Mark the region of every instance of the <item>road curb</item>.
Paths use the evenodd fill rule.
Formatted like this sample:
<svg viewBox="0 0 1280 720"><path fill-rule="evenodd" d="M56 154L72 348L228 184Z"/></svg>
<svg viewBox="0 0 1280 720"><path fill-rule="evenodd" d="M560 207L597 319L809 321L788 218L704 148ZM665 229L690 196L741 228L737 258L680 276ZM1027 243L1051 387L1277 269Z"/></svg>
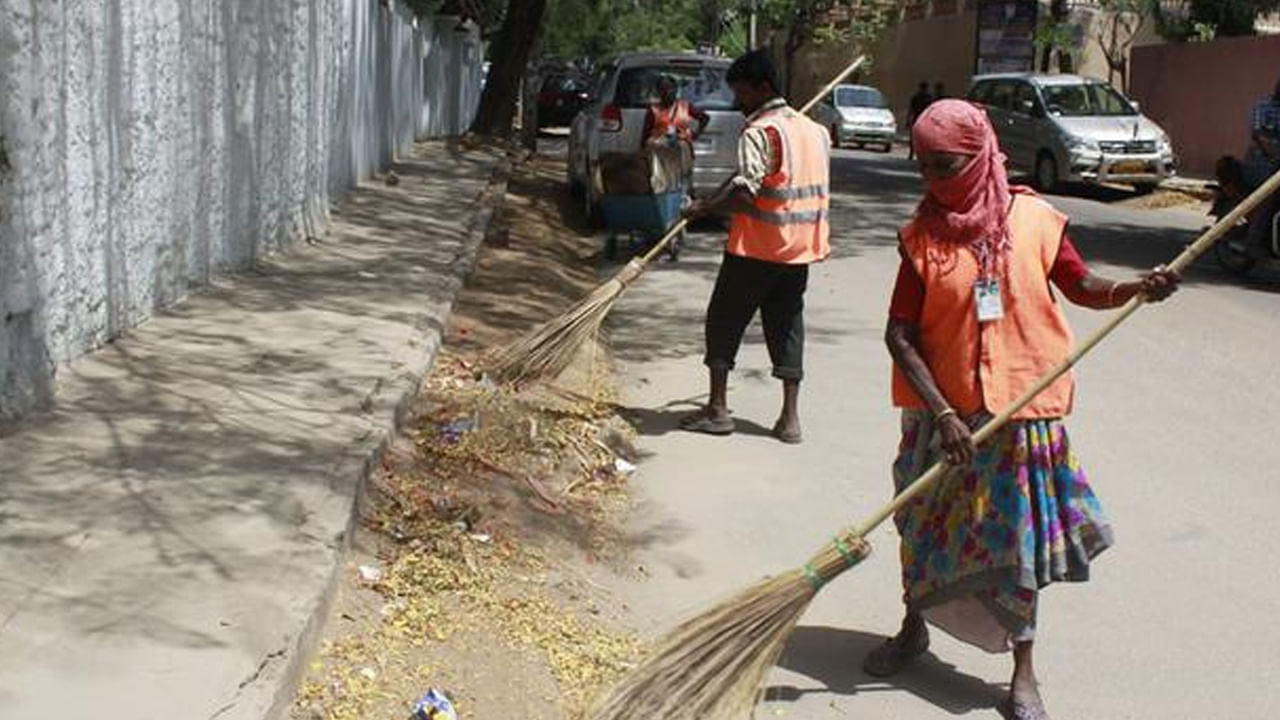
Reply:
<svg viewBox="0 0 1280 720"><path fill-rule="evenodd" d="M373 432L357 479L348 519L334 552L333 566L304 627L286 653L275 675L275 688L270 706L262 716L262 720L286 720L306 672L308 661L318 650L359 522L369 480L383 458L392 441L405 426L415 399L420 393L424 379L430 371L442 342L444 328L456 303L458 295L475 266L477 255L503 204L513 167L509 156L503 156L496 164L487 183L473 202L475 209L463 243L448 267L446 284L448 299L429 312L424 334L416 339L424 349L426 359L424 372L401 375L390 386L376 387L367 399ZM268 680L259 676L259 682Z"/></svg>

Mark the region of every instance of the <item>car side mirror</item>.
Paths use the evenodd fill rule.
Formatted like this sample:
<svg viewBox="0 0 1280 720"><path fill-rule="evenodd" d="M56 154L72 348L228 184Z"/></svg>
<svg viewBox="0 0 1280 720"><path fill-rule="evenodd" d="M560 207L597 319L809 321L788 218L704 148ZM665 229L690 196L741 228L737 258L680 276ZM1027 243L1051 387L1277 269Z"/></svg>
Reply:
<svg viewBox="0 0 1280 720"><path fill-rule="evenodd" d="M1141 105L1139 101L1135 100L1130 100L1130 104L1135 112L1141 112Z"/></svg>

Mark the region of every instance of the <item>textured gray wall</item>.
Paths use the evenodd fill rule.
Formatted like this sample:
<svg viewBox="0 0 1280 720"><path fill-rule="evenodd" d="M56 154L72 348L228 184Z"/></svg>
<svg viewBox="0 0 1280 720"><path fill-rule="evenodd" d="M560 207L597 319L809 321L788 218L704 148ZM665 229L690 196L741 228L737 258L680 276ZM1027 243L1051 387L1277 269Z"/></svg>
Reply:
<svg viewBox="0 0 1280 720"><path fill-rule="evenodd" d="M483 52L474 30L459 32L453 18L418 23L395 1L371 0L0 0L0 419L16 417L52 396L56 367L104 343L222 271L238 269L300 237L323 233L330 198L387 164L416 138L459 133L470 122L479 94Z"/></svg>

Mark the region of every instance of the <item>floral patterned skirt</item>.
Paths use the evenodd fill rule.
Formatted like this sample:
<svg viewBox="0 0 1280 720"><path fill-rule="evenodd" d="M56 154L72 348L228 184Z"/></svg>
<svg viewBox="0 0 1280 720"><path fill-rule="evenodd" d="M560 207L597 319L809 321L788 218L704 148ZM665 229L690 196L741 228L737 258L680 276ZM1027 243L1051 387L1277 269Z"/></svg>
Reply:
<svg viewBox="0 0 1280 720"><path fill-rule="evenodd" d="M1113 543L1111 529L1071 448L1065 427L1060 420L1013 421L979 450L971 467L955 469L894 516L901 538L901 560L906 603L932 624L966 642L992 652L1008 651L1014 642L1034 639L1037 592L1054 581L1087 581L1090 561ZM899 493L940 457L930 414L909 410L903 413L903 435L893 475ZM989 419L986 415L972 420L974 428Z"/></svg>

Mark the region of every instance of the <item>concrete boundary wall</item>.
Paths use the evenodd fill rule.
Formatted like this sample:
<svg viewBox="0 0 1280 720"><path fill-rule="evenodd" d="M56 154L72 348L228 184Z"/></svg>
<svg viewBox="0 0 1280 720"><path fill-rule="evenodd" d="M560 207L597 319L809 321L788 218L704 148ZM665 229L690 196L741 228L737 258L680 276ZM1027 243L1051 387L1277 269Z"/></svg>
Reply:
<svg viewBox="0 0 1280 720"><path fill-rule="evenodd" d="M85 0L74 4L0 0L0 420L13 418L53 397L56 367L113 339L221 272L245 268L296 239L325 233L330 199L386 165L416 138L454 134L466 129L478 100L483 52L474 25L460 28L455 17L419 22L396 0Z"/></svg>
<svg viewBox="0 0 1280 720"><path fill-rule="evenodd" d="M1248 147L1250 115L1254 104L1271 92L1280 76L1280 36L1223 39L1204 43L1173 44L1135 48L1132 55L1130 94L1141 103L1143 111L1169 133L1186 174L1211 178L1217 157L1228 154L1242 157Z"/></svg>

